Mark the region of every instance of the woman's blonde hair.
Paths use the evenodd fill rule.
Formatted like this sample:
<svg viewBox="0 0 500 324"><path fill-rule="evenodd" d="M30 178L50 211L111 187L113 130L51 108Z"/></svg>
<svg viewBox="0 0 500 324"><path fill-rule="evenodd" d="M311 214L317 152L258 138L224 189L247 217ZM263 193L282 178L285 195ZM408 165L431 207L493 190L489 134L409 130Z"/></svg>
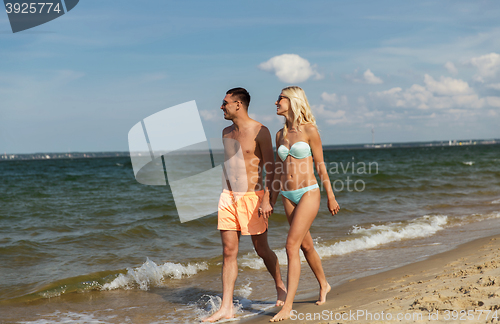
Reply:
<svg viewBox="0 0 500 324"><path fill-rule="evenodd" d="M315 119L313 115L305 93L303 89L297 86L290 86L282 89L282 94L290 100L290 105L293 113L294 119L292 125L296 123L298 126L306 124L311 124L317 127ZM287 136L288 130L288 126L285 120L285 124L283 130L283 137Z"/></svg>

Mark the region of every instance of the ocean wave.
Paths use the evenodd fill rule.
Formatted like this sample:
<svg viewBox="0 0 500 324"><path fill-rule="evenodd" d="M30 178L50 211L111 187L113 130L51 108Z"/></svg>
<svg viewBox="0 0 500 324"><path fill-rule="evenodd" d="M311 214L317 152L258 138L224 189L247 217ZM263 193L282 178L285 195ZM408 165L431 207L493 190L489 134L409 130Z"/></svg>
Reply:
<svg viewBox="0 0 500 324"><path fill-rule="evenodd" d="M357 237L350 239L341 241L330 244L323 244L315 242L315 248L321 258L337 255L341 255L357 251L370 249L385 244L406 239L412 239L430 236L443 229L448 222L448 216L444 215L426 215L407 222L390 223L382 225L372 225L368 228L354 226L350 234ZM242 257L240 265L255 269L261 269L265 267L263 261L253 252ZM287 264L286 249L281 249L274 252L278 257L280 264ZM301 260L305 262L305 258L301 251Z"/></svg>
<svg viewBox="0 0 500 324"><path fill-rule="evenodd" d="M500 218L500 212L498 211L493 211L493 212L482 214L475 213L473 214L456 217L455 217L449 221L450 225L459 225L459 226L467 224L475 223L476 222Z"/></svg>
<svg viewBox="0 0 500 324"><path fill-rule="evenodd" d="M158 265L148 258L140 267L127 269L127 273L118 273L115 271L105 271L69 278L62 279L47 285L38 291L26 295L9 297L12 299L16 299L20 301L29 301L41 298L50 298L60 296L64 294L76 292L83 292L94 290L132 289L136 288L147 290L151 287L163 286L167 285L165 279L180 279L194 275L199 272L209 268L207 262L191 263L186 264L167 262L162 265Z"/></svg>
<svg viewBox="0 0 500 324"><path fill-rule="evenodd" d="M252 282L247 282L247 284L239 287L234 290L234 295L239 296L240 296L246 299L247 298L251 295L253 289L250 287L251 283Z"/></svg>
<svg viewBox="0 0 500 324"><path fill-rule="evenodd" d="M140 267L133 269L131 268L127 269L127 274L119 274L112 282L104 284L101 289L104 290L110 290L122 288L125 289L131 289L137 287L142 290L147 290L152 286L160 286L163 284L164 278L168 277L171 279L180 279L186 276L191 276L201 271L208 269L208 265L204 262L184 265L179 263L168 262L159 266L154 262L147 258L146 262Z"/></svg>
<svg viewBox="0 0 500 324"><path fill-rule="evenodd" d="M490 213L486 215L485 214L485 219L495 219L500 218L500 213L499 211L495 211Z"/></svg>
<svg viewBox="0 0 500 324"><path fill-rule="evenodd" d="M464 161L462 163L465 165L473 166L472 165L476 163L473 161Z"/></svg>
<svg viewBox="0 0 500 324"><path fill-rule="evenodd" d="M386 225L373 225L369 228L364 228L355 226L350 234L357 234L362 236L354 239L338 242L330 246L322 246L318 248L324 252L322 253L318 252L321 256L340 255L352 252L376 247L377 246L405 239L411 239L430 236L443 229L448 221L448 217L444 215L434 215L432 216L426 215L407 222L390 223Z"/></svg>
<svg viewBox="0 0 500 324"><path fill-rule="evenodd" d="M500 199L498 199L493 201L492 200L491 204L500 204Z"/></svg>

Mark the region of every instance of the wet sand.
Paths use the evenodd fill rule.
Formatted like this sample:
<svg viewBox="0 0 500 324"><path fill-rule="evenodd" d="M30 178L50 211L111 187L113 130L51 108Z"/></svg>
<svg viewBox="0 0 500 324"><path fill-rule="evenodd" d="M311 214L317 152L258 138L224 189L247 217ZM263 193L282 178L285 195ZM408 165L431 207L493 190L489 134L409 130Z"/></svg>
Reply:
<svg viewBox="0 0 500 324"><path fill-rule="evenodd" d="M500 235L478 239L461 245L455 249L435 255L425 260L371 276L353 280L335 287L328 295L328 302L321 306L315 305L315 297L294 302L294 312L291 318L280 323L383 323L392 322L415 323L454 323L458 322L477 323L500 323ZM280 308L274 308L259 316L240 321L242 323L268 323Z"/></svg>

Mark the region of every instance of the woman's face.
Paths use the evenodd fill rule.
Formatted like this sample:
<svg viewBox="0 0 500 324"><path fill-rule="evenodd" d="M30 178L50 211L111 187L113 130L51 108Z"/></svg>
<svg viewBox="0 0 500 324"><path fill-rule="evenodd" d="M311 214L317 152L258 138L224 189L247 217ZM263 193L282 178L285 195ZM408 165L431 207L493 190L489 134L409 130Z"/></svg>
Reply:
<svg viewBox="0 0 500 324"><path fill-rule="evenodd" d="M275 103L275 104L277 108L277 115L280 115L285 116L290 108L290 100L285 96L284 96L282 92Z"/></svg>

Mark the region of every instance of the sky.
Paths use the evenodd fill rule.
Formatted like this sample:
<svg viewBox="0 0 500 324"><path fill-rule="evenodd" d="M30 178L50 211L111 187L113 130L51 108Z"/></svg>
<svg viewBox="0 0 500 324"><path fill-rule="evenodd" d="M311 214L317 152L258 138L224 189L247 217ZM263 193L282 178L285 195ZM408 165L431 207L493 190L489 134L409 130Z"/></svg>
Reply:
<svg viewBox="0 0 500 324"><path fill-rule="evenodd" d="M0 13L0 153L128 151L128 131L138 122L159 111L192 100L196 101L207 138L221 137L221 130L231 122L224 120L220 105L227 89L242 86L251 93L250 115L275 133L283 126L283 117L276 116L275 102L282 88L297 84L306 92L325 145L372 143L372 128L376 143L468 139L500 138L500 1L495 1L263 1L169 1L165 0L131 1L82 0L72 11L55 20L25 31L12 33L6 13Z"/></svg>

